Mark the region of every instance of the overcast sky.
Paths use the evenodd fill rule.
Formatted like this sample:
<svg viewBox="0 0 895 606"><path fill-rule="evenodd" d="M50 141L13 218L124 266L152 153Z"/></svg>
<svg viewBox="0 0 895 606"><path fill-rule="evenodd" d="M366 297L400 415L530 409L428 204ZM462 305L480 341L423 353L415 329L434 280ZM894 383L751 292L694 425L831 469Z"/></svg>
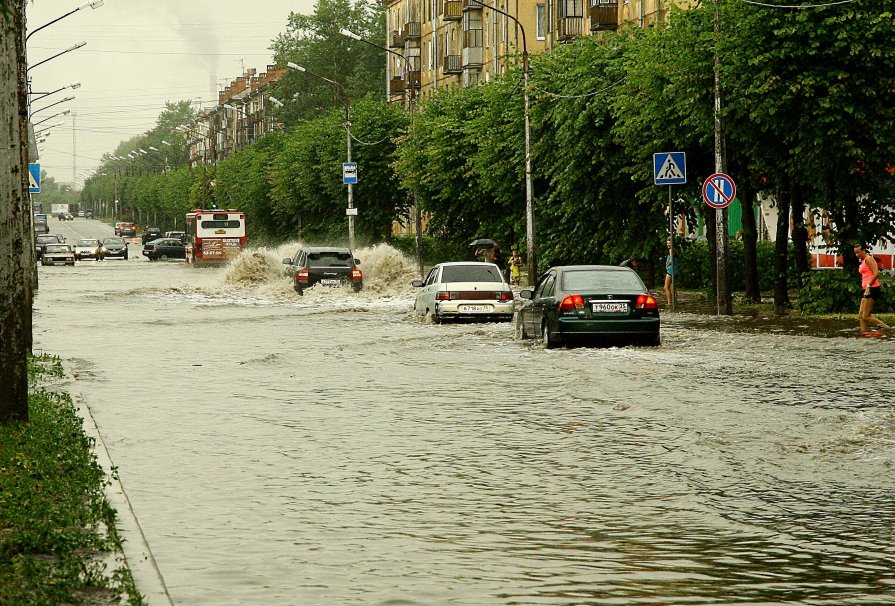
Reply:
<svg viewBox="0 0 895 606"><path fill-rule="evenodd" d="M78 189L98 165L103 154L112 152L120 142L153 128L166 102L188 99L204 107L217 103L217 92L247 69L256 68L260 74L271 60L270 43L279 34L285 32L289 12L311 14L314 0L258 0L246 3L221 0L106 0L104 5L95 9L85 8L34 34L28 42L28 64L33 65L84 40L87 45L36 67L29 73L34 93L50 92L79 80L82 86L75 90L64 90L33 103L34 111L74 94L75 100L45 109L34 116L35 123L70 107L72 115L53 118L41 127L64 120L64 125L53 128L44 144L40 160L42 169L59 182L71 183L76 175ZM28 29L33 31L79 6L84 0L29 0L27 7Z"/></svg>

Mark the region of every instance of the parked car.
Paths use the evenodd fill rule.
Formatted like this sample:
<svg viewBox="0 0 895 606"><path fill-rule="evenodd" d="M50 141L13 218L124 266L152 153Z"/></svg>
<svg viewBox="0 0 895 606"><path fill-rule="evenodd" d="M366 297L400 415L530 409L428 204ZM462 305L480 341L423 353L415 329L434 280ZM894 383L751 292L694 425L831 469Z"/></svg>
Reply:
<svg viewBox="0 0 895 606"><path fill-rule="evenodd" d="M307 289L318 284L323 286L338 287L342 285L350 285L356 293L363 289L363 272L357 267L361 261L355 258L352 252L348 248L328 247L306 247L298 250L292 258L283 259L282 263L288 266L285 271L286 275L292 277L294 290L300 295Z"/></svg>
<svg viewBox="0 0 895 606"><path fill-rule="evenodd" d="M523 289L519 296L526 301L516 313L516 335L520 338L541 338L545 347L553 347L567 342L598 339L621 339L651 345L660 345L660 317L657 303L634 270L627 267L587 265L553 267L542 275L533 289Z"/></svg>
<svg viewBox="0 0 895 606"><path fill-rule="evenodd" d="M475 320L512 321L515 304L513 292L502 271L496 264L481 262L446 262L432 267L424 280L413 280L412 285L421 289L415 298L413 310L414 315L428 317L437 324L447 320Z"/></svg>
<svg viewBox="0 0 895 606"><path fill-rule="evenodd" d="M117 235L121 237L136 237L137 233L137 228L136 224L128 222L124 222L119 225L117 229Z"/></svg>
<svg viewBox="0 0 895 606"><path fill-rule="evenodd" d="M71 246L67 244L60 244L47 244L44 249L41 260L42 265L75 265L75 257Z"/></svg>
<svg viewBox="0 0 895 606"><path fill-rule="evenodd" d="M58 244L65 243L65 239L63 236L55 234L42 234L35 236L35 252L37 260L41 259L44 249L47 244Z"/></svg>
<svg viewBox="0 0 895 606"><path fill-rule="evenodd" d="M93 215L93 211L87 210L89 211L79 211L78 217L84 217L88 219L93 219L94 213Z"/></svg>
<svg viewBox="0 0 895 606"><path fill-rule="evenodd" d="M121 258L127 260L128 258L128 246L126 241L120 237L110 237L102 240L102 244L104 249L104 258Z"/></svg>
<svg viewBox="0 0 895 606"><path fill-rule="evenodd" d="M142 235L142 244L145 245L149 242L158 239L165 237L158 227L146 227Z"/></svg>
<svg viewBox="0 0 895 606"><path fill-rule="evenodd" d="M185 258L185 246L181 240L174 238L160 238L147 243L143 247L142 254L147 257L150 261L161 260L166 260L170 258Z"/></svg>
<svg viewBox="0 0 895 606"><path fill-rule="evenodd" d="M99 260L103 260L104 247L98 239L80 239L74 246L73 250L75 258L77 261L88 259Z"/></svg>

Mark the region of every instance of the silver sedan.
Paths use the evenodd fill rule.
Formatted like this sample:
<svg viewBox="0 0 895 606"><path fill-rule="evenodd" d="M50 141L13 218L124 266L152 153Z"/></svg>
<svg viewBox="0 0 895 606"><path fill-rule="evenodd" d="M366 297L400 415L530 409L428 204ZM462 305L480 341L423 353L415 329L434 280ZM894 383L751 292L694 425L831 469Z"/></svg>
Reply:
<svg viewBox="0 0 895 606"><path fill-rule="evenodd" d="M478 262L446 262L432 267L425 280L413 280L412 285L420 289L414 303L414 316L423 316L435 323L439 323L448 320L473 320L512 321L515 305L513 292L497 264Z"/></svg>

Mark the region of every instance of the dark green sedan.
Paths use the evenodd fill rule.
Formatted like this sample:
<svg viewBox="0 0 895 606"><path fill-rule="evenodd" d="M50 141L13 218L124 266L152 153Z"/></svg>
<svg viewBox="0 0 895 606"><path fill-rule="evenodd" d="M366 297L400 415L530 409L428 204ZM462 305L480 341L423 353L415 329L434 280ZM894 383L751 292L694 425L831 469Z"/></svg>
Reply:
<svg viewBox="0 0 895 606"><path fill-rule="evenodd" d="M521 338L541 338L545 347L549 348L568 343L594 341L615 343L621 341L653 345L660 345L660 321L657 303L635 271L626 267L590 265L552 267L541 276L534 289L523 289L520 294L524 304L516 311L516 337Z"/></svg>
<svg viewBox="0 0 895 606"><path fill-rule="evenodd" d="M173 259L185 259L185 247L182 241L176 238L160 238L146 243L143 247L142 254L151 261Z"/></svg>

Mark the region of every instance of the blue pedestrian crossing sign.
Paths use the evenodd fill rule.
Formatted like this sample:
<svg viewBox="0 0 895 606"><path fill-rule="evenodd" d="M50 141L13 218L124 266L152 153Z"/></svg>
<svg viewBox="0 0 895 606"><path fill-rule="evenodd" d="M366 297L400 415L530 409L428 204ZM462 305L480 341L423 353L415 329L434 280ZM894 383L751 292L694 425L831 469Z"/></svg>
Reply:
<svg viewBox="0 0 895 606"><path fill-rule="evenodd" d="M660 153L654 153L654 183L657 185L667 185L682 184L686 183L686 156L685 152L662 152Z"/></svg>
<svg viewBox="0 0 895 606"><path fill-rule="evenodd" d="M29 193L40 193L41 189L40 170L40 163L29 163Z"/></svg>

